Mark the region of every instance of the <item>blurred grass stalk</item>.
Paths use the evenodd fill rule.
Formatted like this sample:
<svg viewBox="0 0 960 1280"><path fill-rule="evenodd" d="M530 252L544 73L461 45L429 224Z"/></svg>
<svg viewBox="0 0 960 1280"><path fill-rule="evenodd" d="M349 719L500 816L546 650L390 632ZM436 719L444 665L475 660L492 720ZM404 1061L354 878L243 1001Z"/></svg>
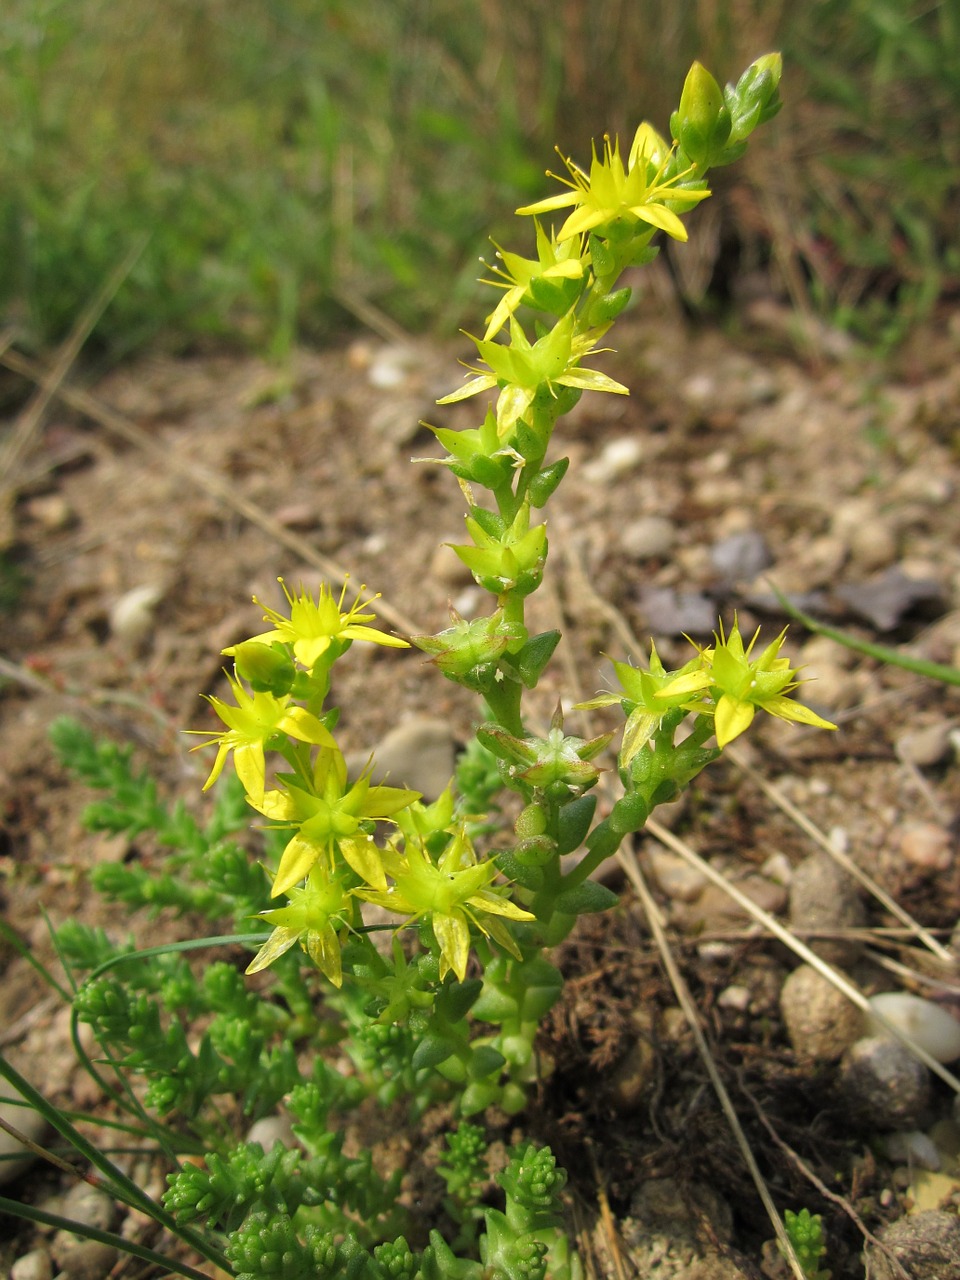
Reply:
<svg viewBox="0 0 960 1280"><path fill-rule="evenodd" d="M852 0L693 0L676 6L641 0L245 0L5 0L0 17L0 116L7 124L0 160L0 304L33 347L57 341L134 237L149 231L150 245L95 335L114 357L160 338L181 349L209 338L240 340L281 358L300 337L319 338L343 321L332 296L337 287L370 299L407 327L474 321L478 307L473 287L486 229L504 223L515 205L544 191L543 168L556 137L571 139L573 154L583 162L598 130L631 132L641 110L662 128L684 69L697 56L720 75L771 47L783 48L794 107L771 132L779 179L769 194L780 216L766 217L746 173L718 186L717 215L679 283L690 304L700 305L726 254L740 273L788 262L814 305L879 340L926 312L960 269L954 233L960 180L960 14L954 0Z"/></svg>

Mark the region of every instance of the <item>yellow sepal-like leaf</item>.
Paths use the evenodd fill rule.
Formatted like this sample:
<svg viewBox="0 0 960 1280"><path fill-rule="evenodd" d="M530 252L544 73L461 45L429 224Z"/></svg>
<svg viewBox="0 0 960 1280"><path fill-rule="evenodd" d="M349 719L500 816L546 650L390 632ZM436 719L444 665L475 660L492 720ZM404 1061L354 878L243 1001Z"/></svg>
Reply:
<svg viewBox="0 0 960 1280"><path fill-rule="evenodd" d="M286 846L271 891L271 897L276 897L286 892L305 878L320 856L322 851L316 844L304 839L298 832Z"/></svg>
<svg viewBox="0 0 960 1280"><path fill-rule="evenodd" d="M246 975L251 975L263 970L288 951L297 941L301 933L299 929L283 926L279 926L272 931L270 936L260 949L245 971Z"/></svg>
<svg viewBox="0 0 960 1280"><path fill-rule="evenodd" d="M347 864L368 884L376 890L384 893L387 889L387 883L380 849L372 839L361 837L356 838L343 838L338 841L338 848Z"/></svg>
<svg viewBox="0 0 960 1280"><path fill-rule="evenodd" d="M723 748L746 730L754 719L756 708L754 704L724 695L717 705L715 715L715 730L718 745Z"/></svg>
<svg viewBox="0 0 960 1280"><path fill-rule="evenodd" d="M337 988L341 987L343 979L340 942L335 930L329 920L319 929L308 929L306 936L306 950L312 961Z"/></svg>
<svg viewBox="0 0 960 1280"><path fill-rule="evenodd" d="M431 925L441 951L440 962L440 973L441 981L451 969L462 983L465 979L469 953L469 929L461 914L443 914L435 912L431 918Z"/></svg>
<svg viewBox="0 0 960 1280"><path fill-rule="evenodd" d="M619 763L622 768L628 768L631 762L637 754L647 743L659 726L662 717L655 715L642 706L637 706L629 716L625 725L619 759Z"/></svg>

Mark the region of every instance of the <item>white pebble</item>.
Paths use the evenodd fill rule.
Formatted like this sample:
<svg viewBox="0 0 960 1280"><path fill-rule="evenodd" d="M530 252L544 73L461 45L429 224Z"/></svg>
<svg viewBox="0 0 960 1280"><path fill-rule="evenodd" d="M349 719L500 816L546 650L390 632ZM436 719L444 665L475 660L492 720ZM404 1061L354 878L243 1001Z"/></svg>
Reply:
<svg viewBox="0 0 960 1280"><path fill-rule="evenodd" d="M949 830L937 824L928 822L914 822L906 824L901 828L899 843L901 853L905 860L913 865L928 871L947 871L953 864L955 851L953 838Z"/></svg>
<svg viewBox="0 0 960 1280"><path fill-rule="evenodd" d="M923 1132L912 1130L892 1133L885 1138L884 1145L888 1158L896 1162L937 1172L941 1164L940 1153L935 1143Z"/></svg>
<svg viewBox="0 0 960 1280"><path fill-rule="evenodd" d="M938 722L923 728L907 732L897 738L895 746L898 757L906 763L922 768L935 766L944 762L950 756L952 728L948 722Z"/></svg>
<svg viewBox="0 0 960 1280"><path fill-rule="evenodd" d="M669 554L676 542L676 530L673 522L664 516L646 515L632 521L622 529L620 536L621 547L625 554L637 559L661 558Z"/></svg>
<svg viewBox="0 0 960 1280"><path fill-rule="evenodd" d="M585 479L594 484L599 484L612 482L635 468L642 459L643 447L639 437L632 435L611 440L604 446L599 455L586 464L582 473Z"/></svg>
<svg viewBox="0 0 960 1280"><path fill-rule="evenodd" d="M263 1117L254 1123L247 1132L246 1141L259 1143L265 1152L270 1152L277 1142L289 1147L295 1144L291 1117L285 1113L281 1115L274 1115Z"/></svg>
<svg viewBox="0 0 960 1280"><path fill-rule="evenodd" d="M651 841L647 847L647 853L653 874L660 889L670 898L684 902L693 902L699 897L707 883L707 878L699 869L690 866L681 856L669 852Z"/></svg>
<svg viewBox="0 0 960 1280"><path fill-rule="evenodd" d="M53 1273L51 1258L46 1248L37 1248L23 1255L14 1261L10 1269L10 1280L51 1280Z"/></svg>
<svg viewBox="0 0 960 1280"><path fill-rule="evenodd" d="M889 992L870 997L869 1006L913 1040L939 1063L950 1063L960 1057L960 1023L945 1009L929 1000L904 992ZM888 1034L878 1021L868 1016L869 1034L876 1035Z"/></svg>
<svg viewBox="0 0 960 1280"><path fill-rule="evenodd" d="M708 941L699 945L697 951L700 959L709 964L722 964L727 962L732 958L734 951L732 944L719 941Z"/></svg>
<svg viewBox="0 0 960 1280"><path fill-rule="evenodd" d="M164 594L163 588L157 584L144 584L127 592L116 601L110 611L109 619L110 631L125 647L135 650L145 643L156 625L155 611Z"/></svg>
<svg viewBox="0 0 960 1280"><path fill-rule="evenodd" d="M748 988L740 985L731 985L724 989L717 997L716 1003L719 1007L729 1009L736 1012L746 1012L750 1006L751 998L751 993Z"/></svg>

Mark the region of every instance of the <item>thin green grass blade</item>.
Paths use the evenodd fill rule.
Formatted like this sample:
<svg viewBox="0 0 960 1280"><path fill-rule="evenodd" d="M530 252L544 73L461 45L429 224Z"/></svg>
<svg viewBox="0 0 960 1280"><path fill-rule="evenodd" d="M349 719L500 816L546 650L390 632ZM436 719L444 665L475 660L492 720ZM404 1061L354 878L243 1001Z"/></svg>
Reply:
<svg viewBox="0 0 960 1280"><path fill-rule="evenodd" d="M830 638L847 648L875 658L882 662L949 685L960 686L960 668L938 663L904 654L892 648L852 637L841 630L822 623L793 605L777 587L770 585L781 606L787 614L813 632Z"/></svg>
<svg viewBox="0 0 960 1280"><path fill-rule="evenodd" d="M176 1221L161 1205L154 1201L83 1136L66 1118L63 1114L30 1084L0 1052L0 1073L61 1136L100 1173L114 1196L129 1206L140 1210L172 1232L203 1256L228 1272L230 1268L224 1256L207 1241Z"/></svg>
<svg viewBox="0 0 960 1280"><path fill-rule="evenodd" d="M65 1230L88 1239L109 1245L169 1272L175 1272L191 1280L209 1280L208 1276L185 1263L170 1256L161 1254L118 1235L50 1213L29 1205L0 1196L0 1212L56 1229ZM234 1274L228 1264L224 1263L224 1269L230 1274Z"/></svg>
<svg viewBox="0 0 960 1280"><path fill-rule="evenodd" d="M10 944L12 948L36 970L48 985L67 1001L72 1000L72 994L61 985L46 966L34 956L30 950L6 921L0 919L0 936Z"/></svg>

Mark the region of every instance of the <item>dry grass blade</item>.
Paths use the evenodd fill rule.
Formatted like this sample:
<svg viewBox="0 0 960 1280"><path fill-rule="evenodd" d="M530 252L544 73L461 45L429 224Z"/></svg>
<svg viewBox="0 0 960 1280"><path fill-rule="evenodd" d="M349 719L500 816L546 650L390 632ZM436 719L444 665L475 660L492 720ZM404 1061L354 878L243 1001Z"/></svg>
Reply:
<svg viewBox="0 0 960 1280"><path fill-rule="evenodd" d="M606 1246L617 1280L627 1280L623 1263L623 1252L620 1246L616 1224L610 1206L602 1174L600 1170L592 1143L588 1140L587 1148L597 1188L597 1197Z"/></svg>
<svg viewBox="0 0 960 1280"><path fill-rule="evenodd" d="M227 480L194 463L188 465L175 457L159 442L124 415L102 404L88 393L68 387L58 387L56 393L63 401L114 435L144 451L162 466L223 503L331 580L342 582L348 577L347 571L324 555L295 533L282 525L256 504L239 494ZM0 362L12 371L42 383L46 372L40 365L15 352L0 354ZM403 632L411 634L419 629L416 623L394 606L380 598L376 606L378 615Z"/></svg>
<svg viewBox="0 0 960 1280"><path fill-rule="evenodd" d="M754 1108L759 1119L774 1143L798 1170L816 1189L821 1196L842 1210L851 1220L860 1232L864 1240L879 1249L891 1263L901 1280L911 1280L910 1276L890 1249L869 1230L849 1201L831 1190L814 1172L796 1151L779 1135L753 1094L741 1080L740 1085L742 1091Z"/></svg>
<svg viewBox="0 0 960 1280"><path fill-rule="evenodd" d="M761 908L684 842L651 817L644 828L700 872L737 902L755 921L759 922L802 960L814 968L853 1003L902 1043L922 1062L960 1095L960 1080L926 1052L920 1045L872 1008L864 995L850 982L822 959L773 916Z"/></svg>
<svg viewBox="0 0 960 1280"><path fill-rule="evenodd" d="M669 946L658 908L647 886L634 854L623 849L618 857L641 902L671 984L693 1034L701 1058L773 1227L779 1244L797 1280L807 1280L756 1160L704 1036L696 1007Z"/></svg>
<svg viewBox="0 0 960 1280"><path fill-rule="evenodd" d="M149 237L145 235L140 237L104 282L101 288L78 318L72 330L60 348L51 367L38 381L38 389L21 414L11 434L0 451L0 518L5 524L14 499L18 465L37 432L47 409L58 393L64 380L88 337L144 250Z"/></svg>
<svg viewBox="0 0 960 1280"><path fill-rule="evenodd" d="M336 302L373 332L387 342L405 346L413 346L413 340L410 334L377 307L359 294L340 285L334 288L331 293Z"/></svg>
<svg viewBox="0 0 960 1280"><path fill-rule="evenodd" d="M960 995L960 986L954 981L947 981L941 976L901 962L870 947L866 947L864 953L865 957L902 980L931 988L938 992L956 997ZM904 948L903 953L908 955L915 954L915 948Z"/></svg>
<svg viewBox="0 0 960 1280"><path fill-rule="evenodd" d="M810 837L822 850L856 880L940 959L952 966L954 962L952 954L846 854L836 848L824 833L774 785L760 775L747 761L743 753L735 747L729 747L726 752L741 771L748 775L772 802Z"/></svg>
<svg viewBox="0 0 960 1280"><path fill-rule="evenodd" d="M128 707L137 712L132 723L122 726L125 733L148 745L155 745L155 737L151 737L147 727L151 722L157 726L159 735L176 735L177 729L166 714L149 699L117 689L65 685L44 677L22 664L18 664L0 655L0 688L4 681L8 681L31 693L54 696L62 703L97 727L115 732L119 727L117 717L107 708L114 707Z"/></svg>

